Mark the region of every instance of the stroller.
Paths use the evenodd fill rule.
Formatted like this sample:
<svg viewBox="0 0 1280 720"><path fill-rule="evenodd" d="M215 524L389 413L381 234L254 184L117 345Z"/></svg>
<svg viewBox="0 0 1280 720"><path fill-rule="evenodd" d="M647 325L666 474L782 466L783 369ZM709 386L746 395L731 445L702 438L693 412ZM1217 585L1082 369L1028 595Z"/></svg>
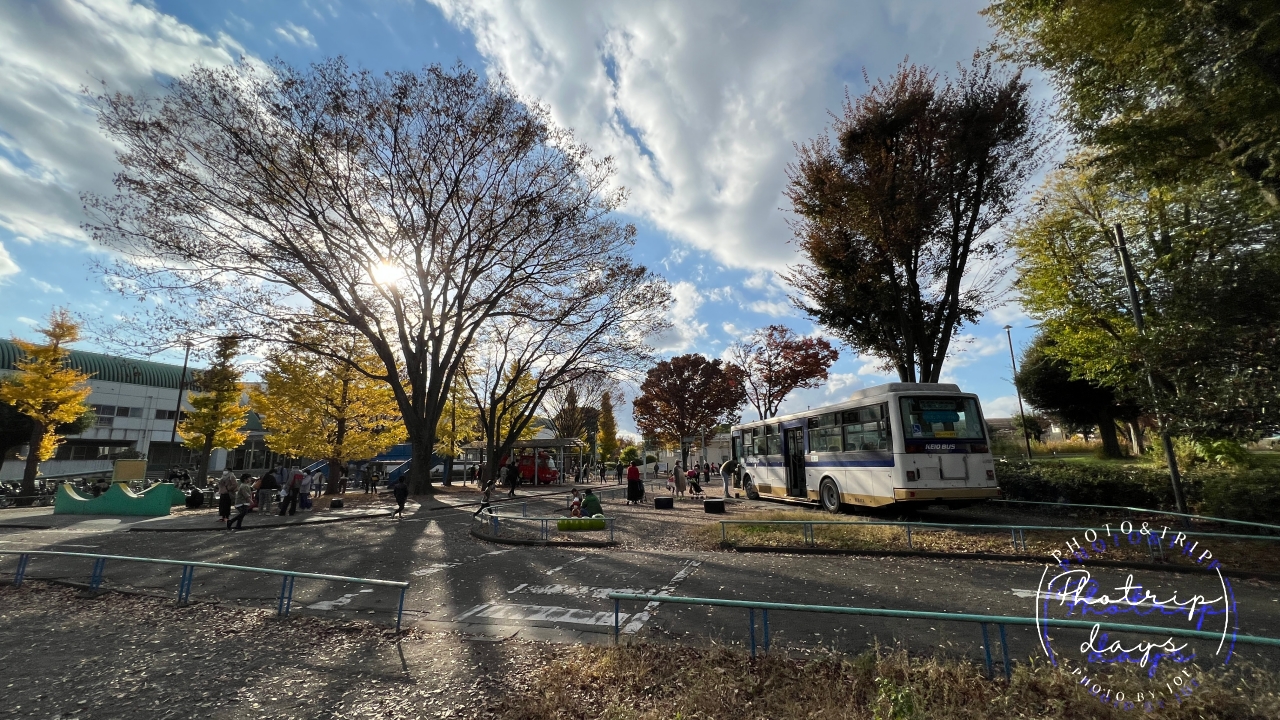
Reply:
<svg viewBox="0 0 1280 720"><path fill-rule="evenodd" d="M694 470L689 470L686 474L686 478L688 482L691 496L696 498L705 497L704 492L698 481L699 473Z"/></svg>

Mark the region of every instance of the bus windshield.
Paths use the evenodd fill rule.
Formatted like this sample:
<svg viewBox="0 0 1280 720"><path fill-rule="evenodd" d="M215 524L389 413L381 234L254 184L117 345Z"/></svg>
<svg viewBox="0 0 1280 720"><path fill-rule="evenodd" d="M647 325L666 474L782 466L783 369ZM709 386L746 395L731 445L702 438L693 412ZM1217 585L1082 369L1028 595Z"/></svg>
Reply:
<svg viewBox="0 0 1280 720"><path fill-rule="evenodd" d="M947 397L900 397L902 420L905 438L931 439L936 438L983 440L985 436L976 401L971 398Z"/></svg>

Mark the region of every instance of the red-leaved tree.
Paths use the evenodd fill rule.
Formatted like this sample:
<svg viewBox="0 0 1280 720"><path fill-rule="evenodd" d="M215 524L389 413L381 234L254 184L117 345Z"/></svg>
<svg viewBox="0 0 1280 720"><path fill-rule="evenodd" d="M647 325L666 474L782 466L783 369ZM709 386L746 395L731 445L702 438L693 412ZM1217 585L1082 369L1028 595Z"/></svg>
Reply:
<svg viewBox="0 0 1280 720"><path fill-rule="evenodd" d="M802 337L784 325L772 325L752 333L730 347L729 352L730 361L742 369L746 398L756 410L761 420L775 416L782 402L796 388L815 388L828 378L828 369L840 357L838 352L826 339Z"/></svg>
<svg viewBox="0 0 1280 720"><path fill-rule="evenodd" d="M680 443L682 448L682 464L687 467L687 452L680 439L714 431L718 425L736 423L740 417L739 410L746 399L741 367L718 360L710 360L700 354L686 354L662 361L649 370L633 405L634 415L639 432L670 444Z"/></svg>

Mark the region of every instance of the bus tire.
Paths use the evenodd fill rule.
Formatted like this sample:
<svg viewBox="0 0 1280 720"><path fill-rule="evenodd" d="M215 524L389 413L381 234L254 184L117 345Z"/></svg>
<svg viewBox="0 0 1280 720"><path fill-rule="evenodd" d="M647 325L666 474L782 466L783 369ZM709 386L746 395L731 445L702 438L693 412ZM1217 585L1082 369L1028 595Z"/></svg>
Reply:
<svg viewBox="0 0 1280 720"><path fill-rule="evenodd" d="M832 514L839 513L841 509L840 495L838 487L833 479L824 477L820 484L819 495L820 502L824 510Z"/></svg>
<svg viewBox="0 0 1280 720"><path fill-rule="evenodd" d="M744 487L747 499L752 500L759 500L759 494L755 486L753 481L749 475L743 476L743 487Z"/></svg>

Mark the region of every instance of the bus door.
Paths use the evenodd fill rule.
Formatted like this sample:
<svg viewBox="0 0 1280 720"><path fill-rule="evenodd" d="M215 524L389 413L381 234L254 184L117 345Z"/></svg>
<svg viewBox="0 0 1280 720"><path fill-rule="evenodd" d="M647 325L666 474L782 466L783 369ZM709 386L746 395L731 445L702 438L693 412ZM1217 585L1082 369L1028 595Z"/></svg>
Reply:
<svg viewBox="0 0 1280 720"><path fill-rule="evenodd" d="M733 487L741 487L742 463L744 457L743 446L743 439L741 431L732 435L732 459L735 463L736 468L733 474Z"/></svg>
<svg viewBox="0 0 1280 720"><path fill-rule="evenodd" d="M787 486L787 495L793 497L807 497L805 470L804 425L784 429L784 445L783 449Z"/></svg>

